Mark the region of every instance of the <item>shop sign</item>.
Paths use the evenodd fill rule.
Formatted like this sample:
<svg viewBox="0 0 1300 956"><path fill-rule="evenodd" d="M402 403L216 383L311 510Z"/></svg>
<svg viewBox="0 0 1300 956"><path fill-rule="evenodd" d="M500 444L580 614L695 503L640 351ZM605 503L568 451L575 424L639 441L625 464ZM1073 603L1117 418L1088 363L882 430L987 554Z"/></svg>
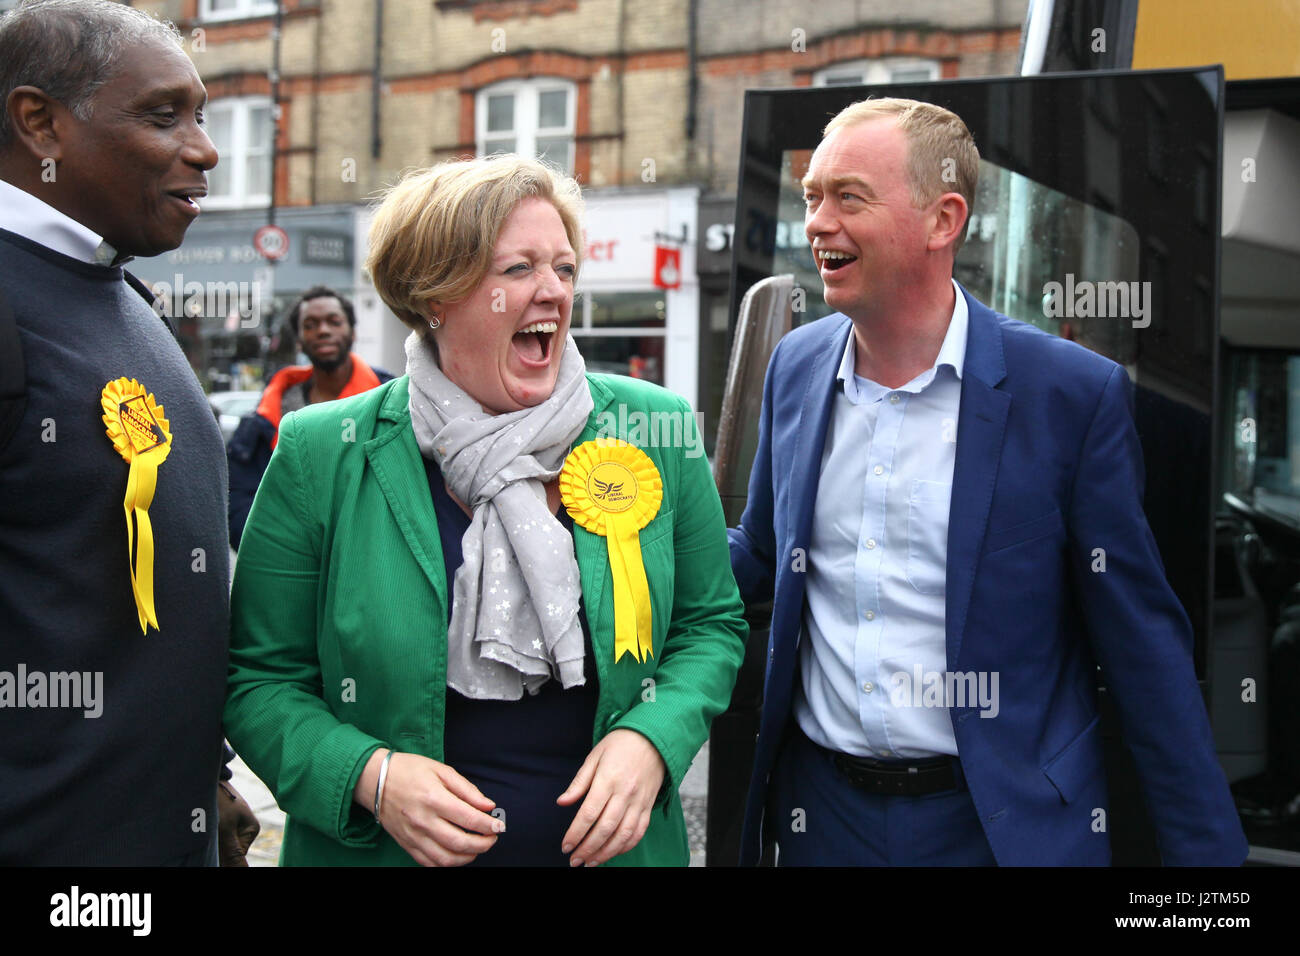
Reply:
<svg viewBox="0 0 1300 956"><path fill-rule="evenodd" d="M324 232L306 232L302 237L302 264L327 265L351 265L351 237L340 233Z"/></svg>

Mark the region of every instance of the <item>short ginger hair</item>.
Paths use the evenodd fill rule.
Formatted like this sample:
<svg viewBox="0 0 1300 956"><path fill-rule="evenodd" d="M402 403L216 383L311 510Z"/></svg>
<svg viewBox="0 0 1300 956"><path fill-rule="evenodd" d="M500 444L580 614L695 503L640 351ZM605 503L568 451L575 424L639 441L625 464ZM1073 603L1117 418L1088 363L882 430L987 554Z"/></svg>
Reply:
<svg viewBox="0 0 1300 956"><path fill-rule="evenodd" d="M581 225L583 201L579 184L570 177L545 163L508 154L468 160L452 160L409 174L382 196L370 228L366 268L381 299L404 323L422 334L427 331L431 305L458 302L470 296L488 274L503 223L523 199L543 198L557 210L580 267L583 244Z"/></svg>

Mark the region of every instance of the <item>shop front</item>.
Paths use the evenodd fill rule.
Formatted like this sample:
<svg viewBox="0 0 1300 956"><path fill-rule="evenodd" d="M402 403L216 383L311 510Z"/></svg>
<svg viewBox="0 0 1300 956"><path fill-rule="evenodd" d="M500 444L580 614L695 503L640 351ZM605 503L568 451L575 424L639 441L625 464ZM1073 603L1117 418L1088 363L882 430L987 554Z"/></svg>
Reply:
<svg viewBox="0 0 1300 956"><path fill-rule="evenodd" d="M585 194L585 250L572 313L571 331L590 371L626 375L664 385L698 407L699 293L695 261L695 236L698 190L694 188L643 189L590 191ZM357 261L354 283L357 290L358 348L398 374L405 368L404 340L409 330L386 309L361 270L369 213L360 211L356 228Z"/></svg>
<svg viewBox="0 0 1300 956"><path fill-rule="evenodd" d="M268 373L294 360L298 347L282 325L286 310L302 292L316 285L326 285L349 297L353 292L356 206L321 206L277 210L277 229L257 234L266 224L266 209L204 213L190 228L181 247L159 256L134 260L127 268L156 292L159 308L177 329L184 350L204 386L211 391L261 388ZM277 261L266 258L259 248L281 255Z"/></svg>
<svg viewBox="0 0 1300 956"><path fill-rule="evenodd" d="M586 195L586 247L571 330L590 370L621 374L652 381L682 395L695 407L698 401L698 284L695 265L696 188L653 190L593 191Z"/></svg>

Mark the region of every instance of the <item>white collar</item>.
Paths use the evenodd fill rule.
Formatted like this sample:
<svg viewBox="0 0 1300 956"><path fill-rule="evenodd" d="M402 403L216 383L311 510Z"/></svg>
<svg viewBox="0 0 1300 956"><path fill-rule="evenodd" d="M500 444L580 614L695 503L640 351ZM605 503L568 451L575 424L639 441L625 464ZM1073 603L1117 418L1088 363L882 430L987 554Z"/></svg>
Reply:
<svg viewBox="0 0 1300 956"><path fill-rule="evenodd" d="M116 250L97 233L31 194L5 181L0 179L0 227L62 254L83 262L99 265L119 264ZM128 256L120 261L130 261Z"/></svg>

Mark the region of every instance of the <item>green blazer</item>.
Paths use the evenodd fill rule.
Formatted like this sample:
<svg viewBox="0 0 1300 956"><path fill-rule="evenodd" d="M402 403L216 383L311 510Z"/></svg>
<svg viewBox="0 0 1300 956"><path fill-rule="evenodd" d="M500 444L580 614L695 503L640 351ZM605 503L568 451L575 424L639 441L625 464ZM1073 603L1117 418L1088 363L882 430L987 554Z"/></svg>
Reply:
<svg viewBox="0 0 1300 956"><path fill-rule="evenodd" d="M414 865L414 861L351 797L363 767L375 748L389 747L442 761L449 599L435 511L408 410L408 379L404 376L354 398L312 406L287 417L254 503L242 541L232 593L232 627L225 729L232 746L272 791L287 815L281 865ZM639 534L653 608L653 659L614 661L612 583L605 539L576 527L574 543L600 687L592 745L614 728L638 730L656 746L668 770L646 834L637 847L609 862L614 865L685 865L689 850L677 787L708 734L711 720L727 706L748 633L732 571L721 505L704 455L689 458L690 441L679 447L643 447L661 473L665 493L658 514ZM646 440L641 413L668 412L693 436L694 420L685 401L661 388L624 377L587 375L595 407L577 443L608 436ZM623 422L632 422L632 437L615 432Z"/></svg>

